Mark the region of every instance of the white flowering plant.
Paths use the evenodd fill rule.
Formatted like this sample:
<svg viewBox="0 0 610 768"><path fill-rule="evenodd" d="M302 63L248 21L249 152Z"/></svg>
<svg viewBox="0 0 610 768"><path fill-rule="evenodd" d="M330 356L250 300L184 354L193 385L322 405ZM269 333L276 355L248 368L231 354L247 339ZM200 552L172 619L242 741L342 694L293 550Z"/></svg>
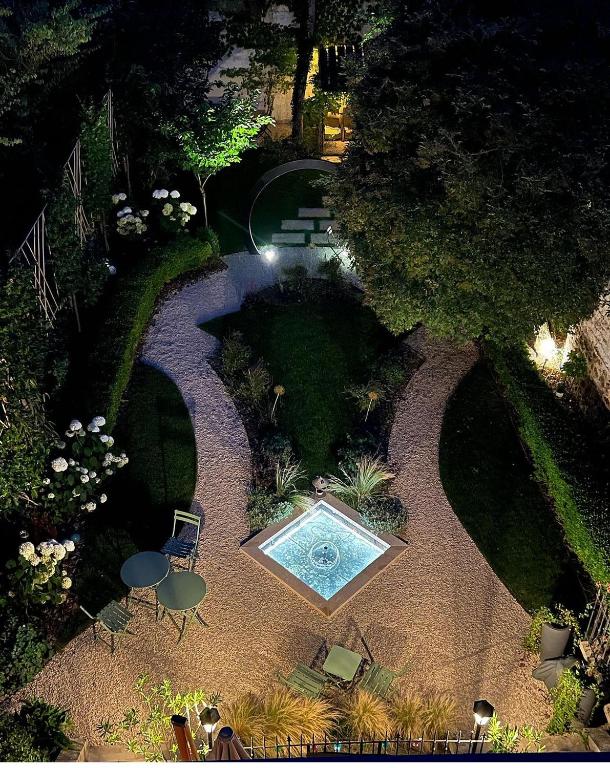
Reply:
<svg viewBox="0 0 610 768"><path fill-rule="evenodd" d="M124 237L135 236L139 236L145 233L149 229L146 220L149 215L149 211L145 209L139 209L132 205L126 204L127 196L125 193L121 192L112 195L112 201L115 206L121 206L116 212L116 230L118 234Z"/></svg>
<svg viewBox="0 0 610 768"><path fill-rule="evenodd" d="M20 544L17 558L6 563L10 586L8 593L9 598L19 601L22 606L35 605L59 605L65 603L72 585L72 580L69 575L66 561L75 550L75 542L70 539L60 542L54 539L40 542L36 547L30 540Z"/></svg>
<svg viewBox="0 0 610 768"><path fill-rule="evenodd" d="M94 416L86 427L77 418L71 421L65 433L66 440L57 441L56 452L51 461L49 475L43 479L39 495L40 501L51 522L56 523L73 521L82 513L92 512L107 501L105 486L112 475L127 464L129 460L125 453L113 452L114 439L104 432L105 418L101 416Z"/></svg>
<svg viewBox="0 0 610 768"><path fill-rule="evenodd" d="M152 193L153 202L160 207L161 223L162 228L172 231L178 231L186 227L192 217L197 214L197 208L189 202L181 199L181 193L175 189L170 191L163 188L161 189L155 189Z"/></svg>

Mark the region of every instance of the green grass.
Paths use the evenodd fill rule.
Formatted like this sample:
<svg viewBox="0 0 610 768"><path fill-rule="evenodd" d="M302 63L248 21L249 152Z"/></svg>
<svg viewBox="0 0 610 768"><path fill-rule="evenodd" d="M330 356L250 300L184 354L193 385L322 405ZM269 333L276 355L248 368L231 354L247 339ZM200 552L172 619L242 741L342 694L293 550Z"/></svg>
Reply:
<svg viewBox="0 0 610 768"><path fill-rule="evenodd" d="M252 216L252 229L255 242L259 248L271 242L273 233L281 233L281 223L283 219L298 219L298 207L322 207L322 190L314 186L315 182L329 175L319 171L307 170L302 170L289 173L276 179L263 190L256 203Z"/></svg>
<svg viewBox="0 0 610 768"><path fill-rule="evenodd" d="M161 372L151 367L137 364L127 392L127 402L116 429L116 448L126 452L130 460L124 469L118 471L108 492L109 501L87 520L84 535L87 545L87 554L74 584L80 601L90 612L95 612L110 600L123 596L125 589L120 579L120 568L125 559L137 551L158 550L170 534L174 508L190 509L196 478L196 451L193 430L187 409L177 387ZM85 623L79 612L64 628L63 639L68 639Z"/></svg>
<svg viewBox="0 0 610 768"><path fill-rule="evenodd" d="M326 303L305 303L280 306L262 303L238 313L229 315L201 326L207 331L221 338L231 330L240 330L257 355L266 362L275 384L282 384L286 390L278 408L278 425L289 435L309 477L337 471L334 449L356 425L357 413L354 403L345 393L346 388L353 382L366 382L372 365L376 358L395 343L393 338L377 321L372 311L353 301L337 299Z"/></svg>
<svg viewBox="0 0 610 768"><path fill-rule="evenodd" d="M499 392L485 363L479 363L460 385L450 402L444 419L440 449L440 467L442 480L449 500L461 521L494 570L510 591L528 611L558 601L577 607L582 603L582 596L573 558L565 545L561 529L544 495L532 475L532 469L522 449L506 403Z"/></svg>

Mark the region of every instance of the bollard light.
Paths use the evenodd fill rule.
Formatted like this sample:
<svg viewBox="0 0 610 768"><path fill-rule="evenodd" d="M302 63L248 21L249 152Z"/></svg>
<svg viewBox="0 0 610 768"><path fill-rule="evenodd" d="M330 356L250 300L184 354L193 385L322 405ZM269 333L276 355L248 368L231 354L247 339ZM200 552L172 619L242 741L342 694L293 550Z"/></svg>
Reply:
<svg viewBox="0 0 610 768"><path fill-rule="evenodd" d="M471 753L475 754L476 750L477 742L480 736L481 728L489 723L494 714L494 707L486 700L478 700L474 702L473 711L476 727L474 737L474 742L472 746Z"/></svg>
<svg viewBox="0 0 610 768"><path fill-rule="evenodd" d="M212 735L215 728L220 719L220 715L218 709L215 707L206 707L200 714L199 716L201 724L208 735L208 746L210 750L212 747Z"/></svg>

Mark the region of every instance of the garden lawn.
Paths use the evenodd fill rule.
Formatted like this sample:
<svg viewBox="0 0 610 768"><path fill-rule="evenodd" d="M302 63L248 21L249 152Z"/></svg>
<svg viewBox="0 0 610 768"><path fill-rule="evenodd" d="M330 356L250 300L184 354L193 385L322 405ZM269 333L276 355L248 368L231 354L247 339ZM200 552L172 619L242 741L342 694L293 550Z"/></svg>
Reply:
<svg viewBox="0 0 610 768"><path fill-rule="evenodd" d="M486 364L480 362L459 386L449 403L443 425L440 448L440 471L446 493L455 512L496 573L519 602L529 611L559 601L571 607L581 607L583 600L574 558L565 545L561 529L542 491L532 476L532 469L522 449L506 403L498 390Z"/></svg>
<svg viewBox="0 0 610 768"><path fill-rule="evenodd" d="M351 384L367 382L372 365L378 356L395 344L395 339L378 323L373 312L359 303L345 299L338 299L327 303L304 303L284 305L261 303L242 311L215 320L202 326L208 332L221 338L233 330L242 331L245 340L266 363L275 384L284 385L286 392L279 403L277 412L279 427L290 436L298 456L309 478L338 472L334 448L345 441L346 435L355 428L358 414L354 403L345 392Z"/></svg>

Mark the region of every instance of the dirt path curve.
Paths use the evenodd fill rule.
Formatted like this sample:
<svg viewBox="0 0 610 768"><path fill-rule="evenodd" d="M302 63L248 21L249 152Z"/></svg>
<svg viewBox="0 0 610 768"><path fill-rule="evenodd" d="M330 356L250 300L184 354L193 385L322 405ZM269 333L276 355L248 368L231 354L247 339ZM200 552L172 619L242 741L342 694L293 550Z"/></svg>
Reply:
<svg viewBox="0 0 610 768"><path fill-rule="evenodd" d="M519 667L520 642L527 625L527 616L499 582L454 515L444 495L438 475L438 440L446 398L475 359L474 352L418 342L428 358L409 384L398 407L390 446L391 460L397 474L396 491L409 507L411 518L405 534L410 543L405 552L330 619L325 618L238 549L248 534L246 507L251 461L245 432L232 402L207 360L217 342L196 326L207 319L238 309L245 293L275 281L277 272L248 255L228 256L229 268L188 285L166 299L149 330L142 356L143 361L164 371L179 386L191 416L196 440L198 473L193 507L204 519L196 569L207 581L208 594L201 610L210 628L194 627L178 647L175 629L168 621L156 623L149 609L137 607L133 638L127 638L113 656L86 631L74 639L43 670L23 694L35 694L71 709L77 734L99 743L95 726L106 716L116 720L124 708L138 704L131 685L139 673L146 672L154 679L170 678L177 688L219 691L227 701L247 691L267 691L278 671L287 672L299 661L311 663L324 640L360 650L362 633L376 660L397 669L411 660L411 670L404 682L411 687L438 687L457 696L461 723L470 728L472 700L483 696L493 702L506 721L540 723L545 710L542 691L530 677L530 666Z"/></svg>

